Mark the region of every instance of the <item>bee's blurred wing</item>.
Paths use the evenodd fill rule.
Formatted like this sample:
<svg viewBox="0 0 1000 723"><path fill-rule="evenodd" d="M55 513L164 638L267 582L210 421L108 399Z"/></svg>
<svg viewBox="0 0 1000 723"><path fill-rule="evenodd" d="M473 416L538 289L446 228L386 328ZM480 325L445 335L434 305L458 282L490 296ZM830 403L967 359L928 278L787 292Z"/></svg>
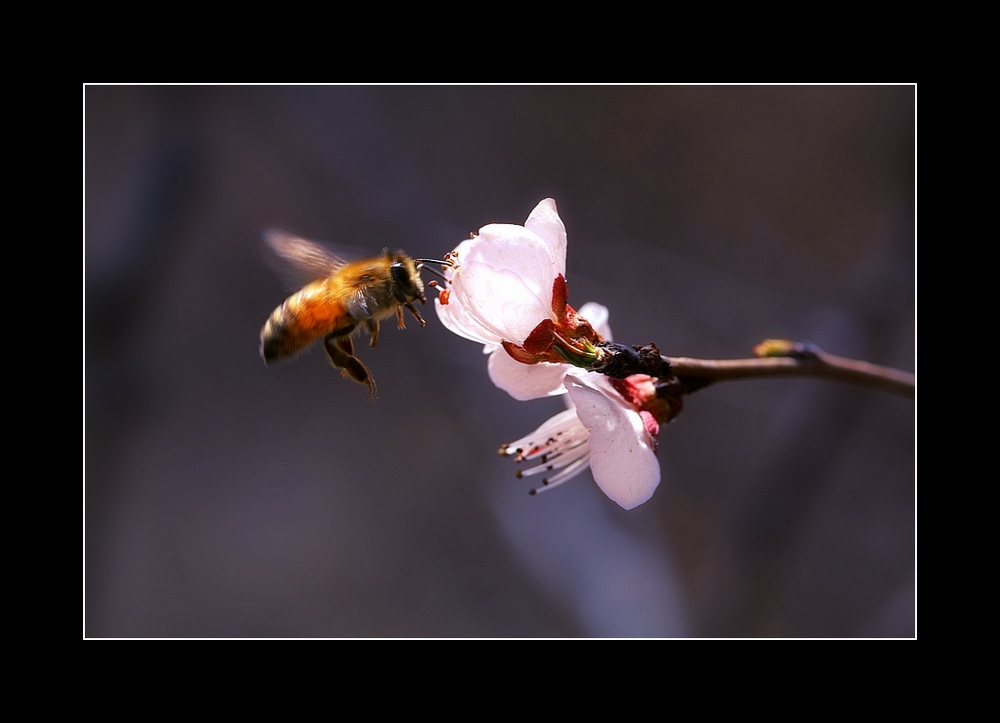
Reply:
<svg viewBox="0 0 1000 723"><path fill-rule="evenodd" d="M273 254L265 255L268 263L279 277L291 288L297 288L308 282L333 275L339 269L345 265L347 261L335 255L321 245L278 229L270 229L264 233L265 244Z"/></svg>

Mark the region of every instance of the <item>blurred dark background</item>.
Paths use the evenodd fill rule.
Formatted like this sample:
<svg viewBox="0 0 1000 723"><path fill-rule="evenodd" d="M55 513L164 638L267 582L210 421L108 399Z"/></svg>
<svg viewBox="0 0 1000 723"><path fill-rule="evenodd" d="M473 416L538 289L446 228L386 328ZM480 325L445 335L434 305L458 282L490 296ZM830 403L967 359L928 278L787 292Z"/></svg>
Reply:
<svg viewBox="0 0 1000 723"><path fill-rule="evenodd" d="M379 400L367 403L363 387L342 380L317 347L289 364L266 368L258 355L259 328L288 293L262 260L261 231L273 225L312 238L368 249L401 248L416 256L440 256L487 222L521 223L541 198L555 198L569 234L568 276L571 304L598 301L610 307L614 339L680 356L743 357L765 336L815 341L832 353L915 369L915 88L906 87L87 87L85 91L85 636L913 636L915 632L915 407L912 401L826 381L774 380L722 384L688 398L684 413L660 435L663 482L651 501L628 513L603 496L588 475L536 498L496 451L563 408L558 398L519 404L491 385L479 346L446 332L427 306L428 328L384 326L379 349L358 352L379 382Z"/></svg>

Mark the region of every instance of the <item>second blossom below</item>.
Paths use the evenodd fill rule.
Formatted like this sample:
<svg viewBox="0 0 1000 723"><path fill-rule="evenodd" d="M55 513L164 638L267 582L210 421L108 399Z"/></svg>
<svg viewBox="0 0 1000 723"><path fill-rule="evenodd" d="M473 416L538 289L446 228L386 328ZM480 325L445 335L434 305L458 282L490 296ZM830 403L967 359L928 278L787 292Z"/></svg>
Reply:
<svg viewBox="0 0 1000 723"><path fill-rule="evenodd" d="M501 448L501 454L514 457L516 461L535 462L534 466L521 470L520 476L544 474L542 486L533 490L533 494L563 484L590 467L596 484L610 498L625 509L631 509L649 500L660 481L660 465L655 453L658 427L649 412L644 412L626 399L607 378L598 374L573 371L564 378L569 408L553 417L532 433ZM648 377L621 380L628 387L653 387Z"/></svg>

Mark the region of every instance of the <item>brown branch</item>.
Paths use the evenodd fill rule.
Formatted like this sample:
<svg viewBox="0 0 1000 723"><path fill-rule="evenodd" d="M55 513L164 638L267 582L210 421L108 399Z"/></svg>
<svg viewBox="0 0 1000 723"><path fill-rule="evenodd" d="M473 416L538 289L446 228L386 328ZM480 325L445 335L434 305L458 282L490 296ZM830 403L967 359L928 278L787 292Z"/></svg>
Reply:
<svg viewBox="0 0 1000 723"><path fill-rule="evenodd" d="M615 344L602 345L604 350L611 353L612 359L603 365L603 373L620 378L637 373L644 373L666 380L673 376L680 384L682 393L688 394L715 382L772 377L811 377L862 385L910 398L915 397L915 375L906 372L865 362L832 355L811 344L781 340L767 340L754 348L758 358L722 360L711 360L661 356L654 345L630 348ZM661 361L660 369L656 369L654 351Z"/></svg>

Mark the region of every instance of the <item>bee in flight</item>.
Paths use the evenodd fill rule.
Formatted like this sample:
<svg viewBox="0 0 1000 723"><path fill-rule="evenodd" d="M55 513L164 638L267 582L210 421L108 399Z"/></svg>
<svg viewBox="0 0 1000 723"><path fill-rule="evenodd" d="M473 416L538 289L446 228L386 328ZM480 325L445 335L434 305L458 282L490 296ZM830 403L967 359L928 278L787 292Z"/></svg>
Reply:
<svg viewBox="0 0 1000 723"><path fill-rule="evenodd" d="M399 329L405 328L402 308L408 309L422 326L427 326L412 302L426 303L420 270L426 262L450 266L452 262L429 259L414 259L401 251L385 251L381 256L353 261L342 260L318 244L278 230L265 232L265 242L278 257L314 280L286 299L269 317L262 329L260 352L265 364L294 355L320 337L331 364L344 376L367 386L369 400L376 398L376 385L370 370L355 356L352 335L362 327L371 335L370 348L376 348L381 320L395 314Z"/></svg>

